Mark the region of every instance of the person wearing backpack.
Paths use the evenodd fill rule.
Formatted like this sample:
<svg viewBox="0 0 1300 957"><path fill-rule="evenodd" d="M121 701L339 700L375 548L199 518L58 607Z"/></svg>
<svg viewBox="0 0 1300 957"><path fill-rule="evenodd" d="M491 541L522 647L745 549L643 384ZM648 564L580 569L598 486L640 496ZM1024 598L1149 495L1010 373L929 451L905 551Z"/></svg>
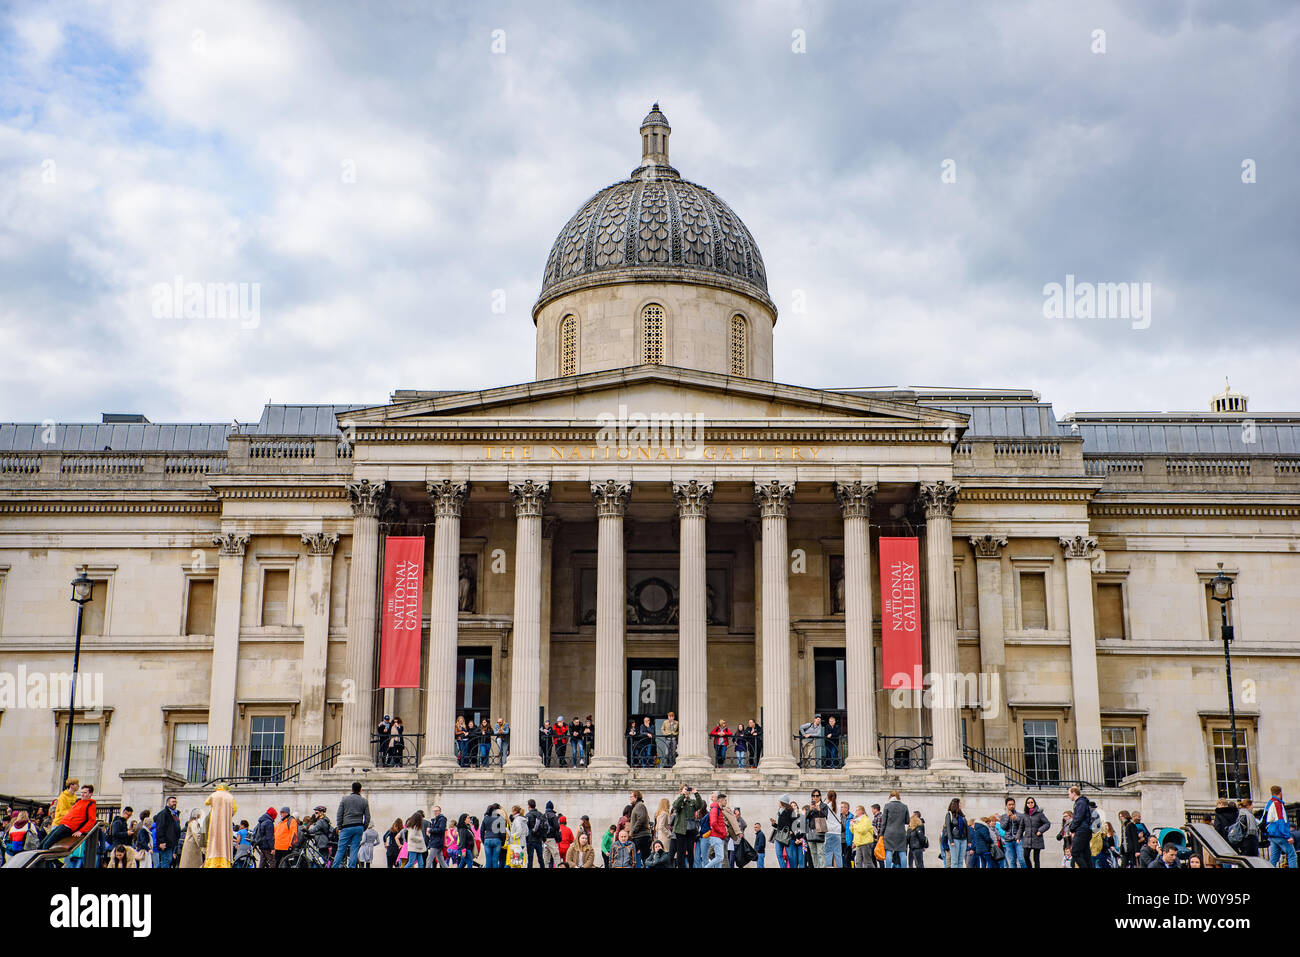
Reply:
<svg viewBox="0 0 1300 957"><path fill-rule="evenodd" d="M545 833L543 841L543 850L545 866L552 869L563 859L558 850L558 843L560 835L559 817L554 808L553 802L547 801L543 815L545 826Z"/></svg>
<svg viewBox="0 0 1300 957"><path fill-rule="evenodd" d="M1292 836L1282 797L1282 790L1280 786L1275 785L1270 788L1270 796L1262 822L1265 835L1268 839L1270 850L1270 862L1276 867L1284 853L1286 857L1288 869L1294 870L1298 867L1294 837Z"/></svg>
<svg viewBox="0 0 1300 957"><path fill-rule="evenodd" d="M1242 854L1254 857L1259 855L1259 838L1257 821L1254 816L1253 803L1250 798L1244 798L1239 803L1239 815L1234 828L1239 835L1238 843L1232 845ZM1230 843L1234 831L1230 828Z"/></svg>
<svg viewBox="0 0 1300 957"><path fill-rule="evenodd" d="M951 868L964 868L967 845L969 840L969 829L966 818L961 808L960 798L952 798L944 821L944 833L947 839L948 853L947 866Z"/></svg>
<svg viewBox="0 0 1300 957"><path fill-rule="evenodd" d="M924 851L930 846L925 831L925 823L919 811L913 811L909 822L907 831L908 863L908 868L924 868Z"/></svg>
<svg viewBox="0 0 1300 957"><path fill-rule="evenodd" d="M527 804L528 809L525 816L526 824L526 831L527 867L532 869L534 856L536 856L539 868L545 868L545 864L543 848L546 839L547 829L545 816L538 810L534 799L528 799Z"/></svg>

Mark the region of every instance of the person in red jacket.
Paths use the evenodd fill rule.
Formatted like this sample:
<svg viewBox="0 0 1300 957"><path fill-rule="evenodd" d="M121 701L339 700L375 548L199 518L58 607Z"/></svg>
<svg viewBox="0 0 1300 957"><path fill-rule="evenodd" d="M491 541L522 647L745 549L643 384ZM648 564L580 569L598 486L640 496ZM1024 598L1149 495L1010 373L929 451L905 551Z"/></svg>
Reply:
<svg viewBox="0 0 1300 957"><path fill-rule="evenodd" d="M725 794L717 794L709 806L708 815L708 830L706 838L708 849L705 853L705 868L721 868L726 854L726 845L728 834L723 810L726 806L727 799Z"/></svg>
<svg viewBox="0 0 1300 957"><path fill-rule="evenodd" d="M725 763L727 748L733 733L724 720L720 720L711 733L716 752L716 767L722 767Z"/></svg>
<svg viewBox="0 0 1300 957"><path fill-rule="evenodd" d="M73 834L84 834L94 826L97 820L97 806L93 796L93 787L87 783L80 788L78 799L62 818L60 823L52 828L40 845L42 849L49 848L59 841Z"/></svg>
<svg viewBox="0 0 1300 957"><path fill-rule="evenodd" d="M572 830L568 828L566 818L562 815L558 817L559 827L559 832L557 844L560 859L565 860L568 850L574 839L574 834Z"/></svg>

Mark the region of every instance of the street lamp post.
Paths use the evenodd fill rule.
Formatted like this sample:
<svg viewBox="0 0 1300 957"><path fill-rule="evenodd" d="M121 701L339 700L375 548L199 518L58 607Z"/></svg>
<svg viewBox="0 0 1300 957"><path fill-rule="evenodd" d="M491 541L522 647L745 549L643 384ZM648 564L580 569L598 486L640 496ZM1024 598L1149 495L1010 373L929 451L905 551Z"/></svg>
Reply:
<svg viewBox="0 0 1300 957"><path fill-rule="evenodd" d="M93 593L93 581L82 572L72 583L72 595L71 600L77 604L77 610L73 665L69 711L61 784L65 783L69 779L73 729L75 718L76 688L79 666L79 660L83 621L84 605L91 600Z"/></svg>
<svg viewBox="0 0 1300 957"><path fill-rule="evenodd" d="M1218 563L1219 572L1211 581L1211 597L1220 604L1221 616L1221 635L1224 647L1233 765L1234 800L1240 801L1243 797L1241 785L1240 765L1231 669L1230 644L1234 638L1233 629L1228 620L1228 605L1232 599L1232 579L1223 573L1223 562Z"/></svg>

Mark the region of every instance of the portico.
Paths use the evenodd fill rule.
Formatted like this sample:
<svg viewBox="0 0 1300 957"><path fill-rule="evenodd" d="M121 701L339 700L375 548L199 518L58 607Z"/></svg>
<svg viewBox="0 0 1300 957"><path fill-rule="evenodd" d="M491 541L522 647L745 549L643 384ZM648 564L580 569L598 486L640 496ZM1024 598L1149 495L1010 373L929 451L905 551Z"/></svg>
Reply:
<svg viewBox="0 0 1300 957"><path fill-rule="evenodd" d="M537 774L543 765L533 741L543 715L594 715L593 770L626 768L628 725L643 714L661 720L647 701L629 701L629 670L635 660L666 662L676 669L677 757L683 769L706 769L715 757L709 734L720 718L735 723L754 718L763 726L761 773L781 775L796 772L795 730L812 716L801 690L813 657L795 626L817 618L817 647L843 657L845 704L837 720L847 736L847 766L860 773L883 771L876 731L922 732L922 727L894 727L906 718L934 730L936 766L964 770L954 707L892 717L880 687L873 593L872 529L917 534L924 540L928 656L956 670L955 613L951 542L930 543L930 528L948 538L957 491L952 479L952 448L964 423L961 416L875 396L853 397L678 369L641 367L458 396L418 397L355 413L355 493L367 503L356 512L354 546L376 550L373 556L352 555L350 592L362 606L375 607L382 536L422 529L430 544L420 773L457 771L452 728L463 709L457 695L457 649L482 615L503 619L508 636L501 662L507 685L491 692L513 729L506 772ZM374 695L343 706L344 741L366 739L381 710ZM692 415L693 433L611 428L611 420L630 409L671 422ZM480 607L464 607L458 568L475 551L489 559L477 574ZM374 687L374 633L356 639L373 650L348 658L355 687ZM552 522L551 565L543 569L542 523ZM359 617L355 626L374 632L376 621Z"/></svg>

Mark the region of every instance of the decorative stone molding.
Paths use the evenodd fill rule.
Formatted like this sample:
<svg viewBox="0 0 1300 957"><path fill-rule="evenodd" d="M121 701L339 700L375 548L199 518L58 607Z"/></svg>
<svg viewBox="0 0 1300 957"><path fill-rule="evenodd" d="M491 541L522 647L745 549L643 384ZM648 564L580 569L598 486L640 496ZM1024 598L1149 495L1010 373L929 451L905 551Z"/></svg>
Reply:
<svg viewBox="0 0 1300 957"><path fill-rule="evenodd" d="M383 510L387 502L387 484L383 482L371 482L367 479L356 482L347 483L346 490L354 516L361 517L378 517Z"/></svg>
<svg viewBox="0 0 1300 957"><path fill-rule="evenodd" d="M339 540L339 535L335 533L316 532L301 535L301 542L310 547L313 554L326 556L332 555Z"/></svg>
<svg viewBox="0 0 1300 957"><path fill-rule="evenodd" d="M678 508L678 514L682 517L706 517L712 499L714 488L712 483L701 483L693 479L687 482L673 483L673 496Z"/></svg>
<svg viewBox="0 0 1300 957"><path fill-rule="evenodd" d="M918 502L924 510L926 521L939 518L951 518L955 505L960 486L956 483L949 483L942 480L934 483L923 483L919 486L918 495Z"/></svg>
<svg viewBox="0 0 1300 957"><path fill-rule="evenodd" d="M784 483L777 480L772 480L765 483L755 483L755 501L759 508L761 518L787 518L789 508L795 489L794 483Z"/></svg>
<svg viewBox="0 0 1300 957"><path fill-rule="evenodd" d="M977 558L988 559L995 559L1000 557L1002 549L1008 545L1008 539L1002 536L987 533L980 536L971 536L969 540Z"/></svg>
<svg viewBox="0 0 1300 957"><path fill-rule="evenodd" d="M1083 536L1078 535L1071 537L1061 537L1059 541L1067 559L1084 559L1091 560L1094 551L1098 545L1097 539Z"/></svg>
<svg viewBox="0 0 1300 957"><path fill-rule="evenodd" d="M456 481L445 479L438 482L426 482L427 493L433 506L436 518L459 518L469 494L469 483L465 481Z"/></svg>
<svg viewBox="0 0 1300 957"><path fill-rule="evenodd" d="M627 503L630 497L631 486L630 482L622 482L610 479L603 482L592 482L591 490L598 517L623 516Z"/></svg>
<svg viewBox="0 0 1300 957"><path fill-rule="evenodd" d="M858 481L844 483L837 482L835 486L835 495L840 504L844 518L869 518L872 505L877 492L877 485Z"/></svg>
<svg viewBox="0 0 1300 957"><path fill-rule="evenodd" d="M247 545L251 539L250 535L231 532L214 536L212 540L214 545L218 546L221 555L236 556L243 556Z"/></svg>
<svg viewBox="0 0 1300 957"><path fill-rule="evenodd" d="M550 491L550 483L538 483L530 479L520 483L510 483L509 492L515 506L516 517L541 516L549 499Z"/></svg>

